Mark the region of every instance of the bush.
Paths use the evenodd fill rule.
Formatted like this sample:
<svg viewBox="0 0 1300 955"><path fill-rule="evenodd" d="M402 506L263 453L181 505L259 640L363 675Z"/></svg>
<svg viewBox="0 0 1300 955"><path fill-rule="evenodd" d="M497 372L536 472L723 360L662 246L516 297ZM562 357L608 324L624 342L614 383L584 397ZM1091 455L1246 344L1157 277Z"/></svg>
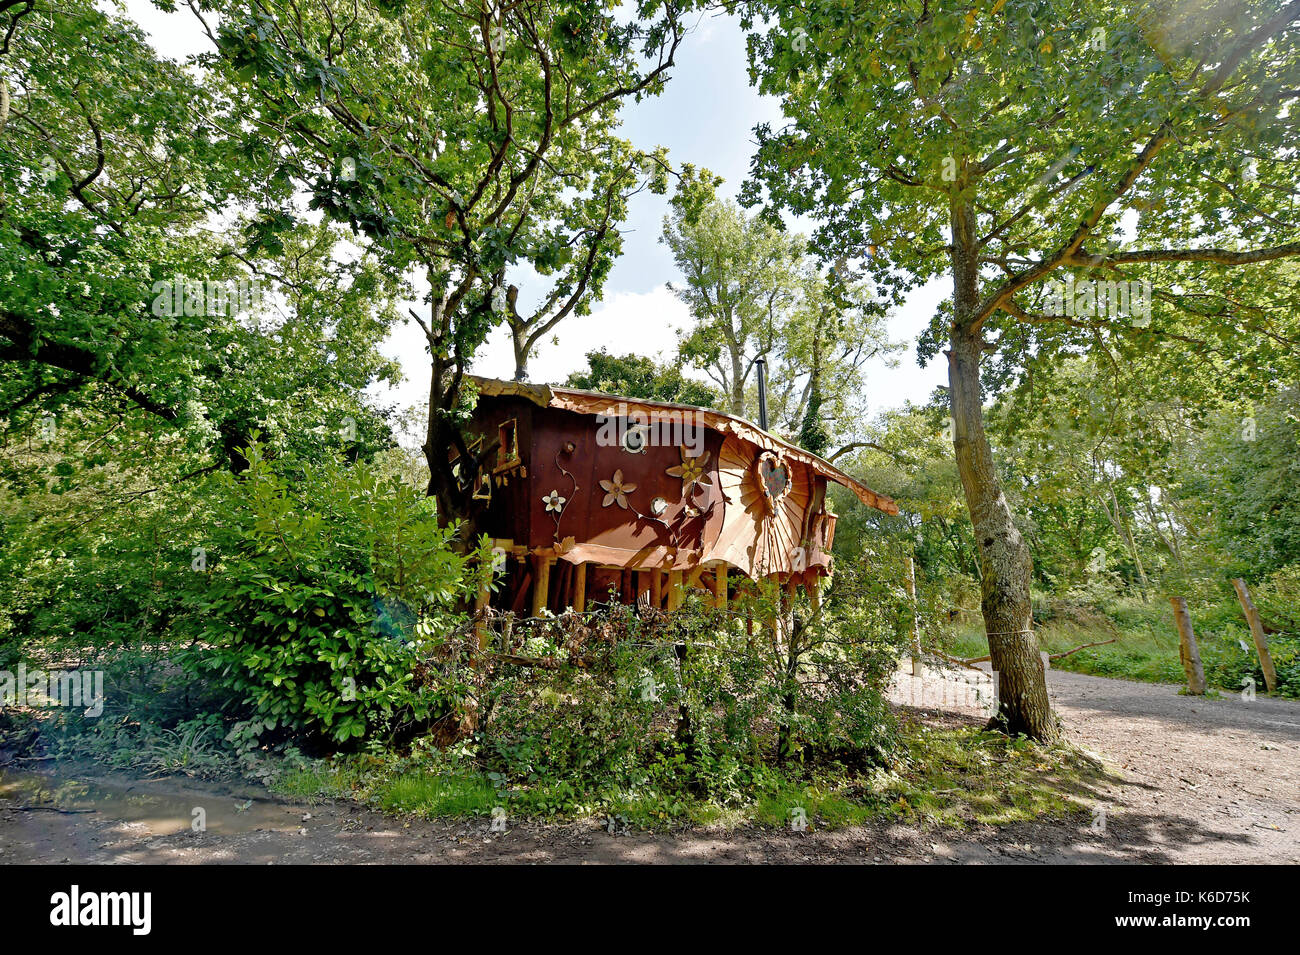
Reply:
<svg viewBox="0 0 1300 955"><path fill-rule="evenodd" d="M246 707L250 719L235 731L250 742L268 731L319 734L339 744L362 739L400 739L452 711L465 693L459 679L435 681L427 661L463 640L467 619L459 609L477 589L484 554L457 550L454 528L438 526L430 500L394 478L381 479L370 466L327 459L296 471L271 464L255 446L248 453L250 466L240 477L226 476L206 552L204 574L191 602L203 622L188 667L215 678Z"/></svg>
<svg viewBox="0 0 1300 955"><path fill-rule="evenodd" d="M777 643L765 621L776 608L770 596L756 592L727 612L717 611L693 598L671 616L616 606L592 618L566 617L515 633L514 658L530 658L535 665L501 664L490 674L478 753L481 766L514 799L538 811L568 811L586 808L576 802L649 791L667 799L705 797L718 806L741 805L754 799L778 762L812 771L832 763L860 768L887 760L897 743L896 729L883 695L900 645L901 594L875 593L868 599L854 588L858 580L837 584L819 615L803 600L793 608L792 629ZM789 646L799 648L792 661Z"/></svg>

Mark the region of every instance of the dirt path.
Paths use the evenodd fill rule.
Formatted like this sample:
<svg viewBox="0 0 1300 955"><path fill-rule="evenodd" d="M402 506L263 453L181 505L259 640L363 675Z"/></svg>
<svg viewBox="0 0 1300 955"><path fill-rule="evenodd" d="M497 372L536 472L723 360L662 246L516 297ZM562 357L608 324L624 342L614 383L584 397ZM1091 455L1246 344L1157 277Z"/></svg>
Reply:
<svg viewBox="0 0 1300 955"><path fill-rule="evenodd" d="M980 827L961 833L891 824L831 832L766 831L610 834L592 822L564 826L510 825L505 833L489 833L487 822L405 822L342 803L311 807L280 802L261 792L178 781L106 780L87 785L57 784L61 808L94 808L92 812L58 812L35 807L49 796L33 789L50 783L33 774L0 776L0 862L240 863L431 862L966 862L970 863L1061 862L1300 862L1300 701L1194 698L1178 696L1175 688L1052 671L1050 689L1072 739L1104 757L1116 776L1090 795L1105 812L1105 832L1093 831L1087 820ZM207 832L190 831L195 807L206 812Z"/></svg>

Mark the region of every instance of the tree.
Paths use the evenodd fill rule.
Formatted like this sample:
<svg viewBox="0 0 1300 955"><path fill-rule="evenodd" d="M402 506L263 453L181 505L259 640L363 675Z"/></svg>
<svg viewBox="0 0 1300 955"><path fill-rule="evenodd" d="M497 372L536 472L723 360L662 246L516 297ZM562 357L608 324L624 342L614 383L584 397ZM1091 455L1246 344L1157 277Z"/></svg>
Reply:
<svg viewBox="0 0 1300 955"><path fill-rule="evenodd" d="M219 52L218 67L244 102L248 141L276 143L276 161L267 174L308 192L312 208L348 225L395 275L412 275L427 285L426 314L411 313L425 334L432 369L425 452L440 519L453 521L467 514L475 467L453 467L471 459L462 431L464 374L490 329L510 316L522 338L521 362L542 330L597 297L616 245L609 244L635 178L649 178L655 188L666 188L667 173L661 158L637 152L613 135L621 103L660 90L682 37L681 11L672 0L641 0L634 8L613 10L602 4L529 0L495 8L476 0L440 0L420 4L266 0L250 7L234 0L194 1L196 14L221 13L220 26L204 25ZM519 313L505 279L508 269L526 266L555 282L537 312ZM300 211L283 202L274 215L291 222Z"/></svg>
<svg viewBox="0 0 1300 955"><path fill-rule="evenodd" d="M674 290L690 309L696 324L680 341L679 353L686 362L704 371L727 397L731 414L743 415L756 405L756 380L750 376L759 357L769 361L768 406L770 423L815 453L826 453L834 435L851 433L860 417L863 365L872 358L892 350L882 325L886 309L869 284L833 270L824 275L806 254L804 237L785 235L781 229L744 214L734 203L715 199L700 208L674 203L674 214L665 220L663 237L686 280Z"/></svg>
<svg viewBox="0 0 1300 955"><path fill-rule="evenodd" d="M379 272L373 256L342 253L340 229L306 223L281 229L272 242L261 236L265 218L244 215L275 188L249 187L253 171L272 146L243 150L224 131L237 125L236 106L187 72L159 59L135 25L79 2L43 14L37 30L26 17L6 36L6 83L13 83L0 140L0 415L12 425L34 416L93 406L102 415L143 413L165 423L185 440L188 454L217 455L216 465L239 469L252 428L266 429L272 416L288 426L286 402L298 401L297 434L352 416L364 430L369 414L363 391L375 379L396 377L396 365L376 352L392 321L397 285ZM230 228L219 232L209 226L212 216L225 215Z"/></svg>
<svg viewBox="0 0 1300 955"><path fill-rule="evenodd" d="M650 358L633 354L615 356L601 349L587 353L588 369L569 375L566 384L571 387L596 391L607 394L689 405L706 408L717 408L721 403L721 397L707 385L684 376L678 366L659 363Z"/></svg>
<svg viewBox="0 0 1300 955"><path fill-rule="evenodd" d="M608 154L589 195L574 203L563 201L547 221L539 223L540 228L567 236L553 262L534 260L531 265L544 275L557 271L558 275L536 304L519 312L519 286L512 284L500 292L505 280L505 269L497 278L493 302L494 311L503 312L511 334L515 365L514 380L526 381L528 361L538 341L571 314L589 315L592 300L598 298L610 268L622 251L622 235L617 226L626 219L630 198L647 187L660 192L668 163L662 150L650 158L632 149L628 143L610 139Z"/></svg>
<svg viewBox="0 0 1300 955"><path fill-rule="evenodd" d="M1011 0L984 10L921 0L853 7L817 0L804 4L742 3L754 72L762 91L782 97L787 126L761 126L749 201L765 187L773 206L824 217L814 245L827 259L860 258L879 281L909 284L946 274L954 289L925 342L926 359L946 342L955 453L981 559L985 626L1001 689L999 724L1044 740L1056 736L1029 610L1030 555L1004 494L984 424L984 360L992 353L1024 357L1044 338L1069 334L1080 349L1098 341L1148 350L1161 347L1165 326L1193 326L1206 338L1274 336L1273 310L1296 295L1258 265L1300 253L1294 195L1297 171L1288 158L1298 136L1288 110L1297 96L1297 3L1246 2L1194 11L1164 0L1118 4L1101 0ZM1126 294L1153 289L1160 318L1134 311ZM1097 311L1097 281L1112 307Z"/></svg>
<svg viewBox="0 0 1300 955"><path fill-rule="evenodd" d="M758 357L767 355L774 347L786 312L796 303L800 267L805 242L801 236L790 237L771 224L744 215L734 202L714 200L701 209L676 208L664 221L662 241L670 249L685 282L670 287L689 308L696 323L680 342L680 354L686 361L704 371L726 396L731 414L745 415L745 388Z"/></svg>
<svg viewBox="0 0 1300 955"><path fill-rule="evenodd" d="M833 457L849 448L849 444L830 454L833 441L860 436L865 386L863 370L868 360L893 353L899 347L888 340L884 323L887 307L874 294L867 282L843 280L834 269L827 276L805 261L795 303L774 334L768 403L771 420L809 451Z"/></svg>

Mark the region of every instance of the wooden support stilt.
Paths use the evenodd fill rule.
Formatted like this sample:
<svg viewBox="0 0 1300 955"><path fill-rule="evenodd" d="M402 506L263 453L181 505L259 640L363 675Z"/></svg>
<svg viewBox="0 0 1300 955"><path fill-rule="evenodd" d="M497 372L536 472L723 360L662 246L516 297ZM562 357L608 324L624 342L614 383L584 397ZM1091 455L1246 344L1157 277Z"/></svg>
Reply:
<svg viewBox="0 0 1300 955"><path fill-rule="evenodd" d="M532 603L532 616L537 617L548 607L550 576L550 571L554 558L541 555L534 555L535 569L535 579Z"/></svg>
<svg viewBox="0 0 1300 955"><path fill-rule="evenodd" d="M661 572L657 569L653 569L649 571L650 576L650 595L651 605L657 609L663 608L663 595L662 591L663 577Z"/></svg>
<svg viewBox="0 0 1300 955"><path fill-rule="evenodd" d="M786 645L786 628L785 621L787 609L787 598L785 588L781 586L781 581L776 578L771 578L772 582L773 613L769 622L774 647L782 647Z"/></svg>
<svg viewBox="0 0 1300 955"><path fill-rule="evenodd" d="M580 613L585 611L587 575L587 567L586 563L575 564L574 573L573 600L572 606L574 610Z"/></svg>
<svg viewBox="0 0 1300 955"><path fill-rule="evenodd" d="M805 589L808 595L810 603L814 613L820 610L821 604L821 577L815 574L810 574L805 581Z"/></svg>
<svg viewBox="0 0 1300 955"><path fill-rule="evenodd" d="M726 609L728 601L727 579L728 575L728 564L720 563L714 566L714 606L718 609Z"/></svg>
<svg viewBox="0 0 1300 955"><path fill-rule="evenodd" d="M668 582L669 590L667 596L667 610L672 612L681 606L683 595L683 576L681 571L674 570L669 572L668 577Z"/></svg>
<svg viewBox="0 0 1300 955"><path fill-rule="evenodd" d="M1232 581L1247 620L1261 665L1267 691L1275 693L1277 685L1277 676L1260 616L1244 580L1238 577Z"/></svg>

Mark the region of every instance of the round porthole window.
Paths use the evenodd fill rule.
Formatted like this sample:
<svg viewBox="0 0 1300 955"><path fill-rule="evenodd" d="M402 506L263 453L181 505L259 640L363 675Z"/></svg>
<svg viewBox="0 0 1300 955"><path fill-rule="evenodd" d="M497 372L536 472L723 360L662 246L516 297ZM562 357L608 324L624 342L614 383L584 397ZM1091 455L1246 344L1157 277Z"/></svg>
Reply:
<svg viewBox="0 0 1300 955"><path fill-rule="evenodd" d="M635 425L627 428L624 432L622 440L623 449L629 453L644 453L648 445L648 428L643 425Z"/></svg>
<svg viewBox="0 0 1300 955"><path fill-rule="evenodd" d="M655 497L651 503L651 514L655 517L660 517L666 510L668 505L666 499L662 497Z"/></svg>

